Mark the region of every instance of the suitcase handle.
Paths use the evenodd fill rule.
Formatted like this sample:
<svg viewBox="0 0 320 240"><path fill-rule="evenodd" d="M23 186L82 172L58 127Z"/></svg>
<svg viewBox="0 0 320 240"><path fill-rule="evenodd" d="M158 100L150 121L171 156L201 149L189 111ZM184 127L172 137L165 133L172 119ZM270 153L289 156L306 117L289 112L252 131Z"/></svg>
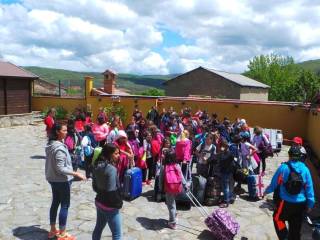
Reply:
<svg viewBox="0 0 320 240"><path fill-rule="evenodd" d="M185 192L187 196L193 204L198 210L201 214L203 217L207 217L210 216L210 215L208 211L197 199L189 190Z"/></svg>

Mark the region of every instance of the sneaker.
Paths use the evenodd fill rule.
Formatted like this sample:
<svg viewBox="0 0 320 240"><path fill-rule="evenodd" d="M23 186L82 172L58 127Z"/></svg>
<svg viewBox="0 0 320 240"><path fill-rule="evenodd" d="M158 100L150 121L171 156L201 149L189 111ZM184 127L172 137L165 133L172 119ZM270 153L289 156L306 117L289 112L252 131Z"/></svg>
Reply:
<svg viewBox="0 0 320 240"><path fill-rule="evenodd" d="M152 184L151 183L151 180L147 180L146 183L148 185Z"/></svg>
<svg viewBox="0 0 320 240"><path fill-rule="evenodd" d="M142 184L144 186L147 184L146 181L143 181Z"/></svg>
<svg viewBox="0 0 320 240"><path fill-rule="evenodd" d="M168 227L173 230L176 230L177 226L176 228L176 223L168 223Z"/></svg>

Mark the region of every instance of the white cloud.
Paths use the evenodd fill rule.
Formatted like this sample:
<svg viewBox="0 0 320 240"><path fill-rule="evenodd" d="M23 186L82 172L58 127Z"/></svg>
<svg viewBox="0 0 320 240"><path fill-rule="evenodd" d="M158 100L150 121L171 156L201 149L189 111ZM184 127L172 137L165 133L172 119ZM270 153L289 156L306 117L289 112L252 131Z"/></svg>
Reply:
<svg viewBox="0 0 320 240"><path fill-rule="evenodd" d="M108 68L112 68L119 72L145 73L150 74L183 72L202 65L207 67L235 72L242 72L246 67L248 61L256 55L274 52L290 55L299 61L320 58L320 2L316 0L271 0L267 1L253 0L179 0L175 1L167 0L157 1L141 0L137 1L127 0L110 1L104 0L52 0L48 1L30 0L25 0L20 4L0 5L0 55L7 59L21 65L35 65L66 68L76 70L102 71ZM176 33L188 40L167 46L162 44L167 42L162 33L163 29Z"/></svg>

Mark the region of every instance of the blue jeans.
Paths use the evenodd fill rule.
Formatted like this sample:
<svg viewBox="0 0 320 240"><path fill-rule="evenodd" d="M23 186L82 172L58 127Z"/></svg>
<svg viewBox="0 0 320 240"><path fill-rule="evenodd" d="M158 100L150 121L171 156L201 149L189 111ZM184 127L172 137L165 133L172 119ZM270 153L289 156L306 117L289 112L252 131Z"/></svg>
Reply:
<svg viewBox="0 0 320 240"><path fill-rule="evenodd" d="M224 197L224 201L227 203L229 203L233 197L233 193L232 191L233 187L230 185L233 184L232 177L232 173L223 173L221 174L222 180L222 184Z"/></svg>
<svg viewBox="0 0 320 240"><path fill-rule="evenodd" d="M50 210L50 223L51 225L56 224L57 210L58 212L59 205L61 205L59 215L59 229L63 231L66 227L68 213L68 209L70 205L70 199L71 181L68 182L49 182L51 186L52 190L52 202Z"/></svg>
<svg viewBox="0 0 320 240"><path fill-rule="evenodd" d="M122 236L121 216L120 213L119 209L115 209L108 211L102 209L97 206L96 205L97 213L97 219L95 227L92 236L92 240L100 240L103 230L107 223L112 233L112 239L115 240L121 240Z"/></svg>

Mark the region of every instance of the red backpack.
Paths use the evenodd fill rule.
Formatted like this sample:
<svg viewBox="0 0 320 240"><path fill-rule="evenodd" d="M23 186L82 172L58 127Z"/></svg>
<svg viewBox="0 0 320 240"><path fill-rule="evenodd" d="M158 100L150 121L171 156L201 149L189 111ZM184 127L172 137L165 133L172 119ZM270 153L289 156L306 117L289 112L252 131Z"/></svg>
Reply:
<svg viewBox="0 0 320 240"><path fill-rule="evenodd" d="M158 140L154 139L151 141L151 152L153 157L158 156L160 152L161 148L160 142Z"/></svg>
<svg viewBox="0 0 320 240"><path fill-rule="evenodd" d="M164 172L164 191L167 193L174 194L178 194L182 192L182 179L181 172L177 166L176 164L167 164L169 165L165 165Z"/></svg>

